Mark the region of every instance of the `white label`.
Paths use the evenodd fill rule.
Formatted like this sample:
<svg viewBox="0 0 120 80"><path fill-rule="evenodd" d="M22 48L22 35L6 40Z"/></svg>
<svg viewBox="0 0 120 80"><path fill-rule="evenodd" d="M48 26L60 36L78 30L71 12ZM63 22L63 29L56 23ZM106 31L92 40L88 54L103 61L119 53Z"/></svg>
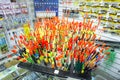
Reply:
<svg viewBox="0 0 120 80"><path fill-rule="evenodd" d="M117 13L117 15L120 15L120 13Z"/></svg>
<svg viewBox="0 0 120 80"><path fill-rule="evenodd" d="M55 74L59 74L59 70L55 70L54 73Z"/></svg>
<svg viewBox="0 0 120 80"><path fill-rule="evenodd" d="M54 17L56 14L56 12L52 11L48 12L44 11L38 11L37 13L36 11L36 16L39 17Z"/></svg>

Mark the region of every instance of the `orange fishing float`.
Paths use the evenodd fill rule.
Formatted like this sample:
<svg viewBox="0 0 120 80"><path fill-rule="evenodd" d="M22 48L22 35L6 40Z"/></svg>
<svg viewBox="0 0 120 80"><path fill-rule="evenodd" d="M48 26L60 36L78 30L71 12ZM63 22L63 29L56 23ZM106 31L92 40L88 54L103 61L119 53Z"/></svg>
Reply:
<svg viewBox="0 0 120 80"><path fill-rule="evenodd" d="M30 56L24 56L24 57L22 60L19 56L19 60L23 62L25 62L27 61L27 57L35 57L36 61L37 60L39 59L45 61L46 64L50 63L51 64L51 68L55 68L55 64L56 62L56 66L59 68L63 67L62 66L62 60L64 61L63 63L65 63L69 65L68 62L70 63L71 61L75 59L76 62L81 61L79 62L85 65L85 67L89 67L92 68L94 67L96 62L102 59L105 56L100 56L103 54L98 54L96 50L97 49L100 47L99 53L101 53L105 50L110 49L108 48L110 47L106 48L105 47L106 44L103 43L101 48L100 45L96 45L95 40L97 37L96 33L95 35L95 30L98 28L99 22L98 25L93 25L93 21L89 20L88 19L88 22L86 18L83 18L83 22L75 22L74 18L72 22L68 22L68 16L66 21L63 15L63 17L61 20L57 17L55 17L51 19L44 19L40 21L37 20L35 23L34 28L35 28L34 31L30 30L30 26L28 25L24 25L24 28L25 34L21 34L19 37L18 44L21 48L21 50L24 46L28 52L26 53ZM16 53L17 53L17 48L18 47L14 46L15 49L11 50L11 52ZM37 54L39 54L37 59L35 56L33 56ZM55 63L51 60L54 58L55 59ZM14 40L13 36L12 38L11 36L11 40ZM96 59L96 54L99 57L97 58ZM16 35L15 38L18 38ZM90 59L87 58L91 57L90 58ZM53 54L50 53L52 52ZM105 53L108 54L110 53ZM69 60L70 58L70 62ZM87 14L86 15L87 17Z"/></svg>
<svg viewBox="0 0 120 80"><path fill-rule="evenodd" d="M17 50L13 49L10 51L15 54L17 53Z"/></svg>

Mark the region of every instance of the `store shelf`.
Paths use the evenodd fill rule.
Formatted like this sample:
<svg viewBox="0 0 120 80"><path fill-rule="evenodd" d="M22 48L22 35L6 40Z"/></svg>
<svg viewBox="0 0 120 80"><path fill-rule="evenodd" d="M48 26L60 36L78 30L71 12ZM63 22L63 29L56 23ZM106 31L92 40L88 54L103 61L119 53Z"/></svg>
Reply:
<svg viewBox="0 0 120 80"><path fill-rule="evenodd" d="M10 58L6 58L0 62L0 64L2 64L12 60L16 58L17 58L16 54L15 56L13 56Z"/></svg>
<svg viewBox="0 0 120 80"><path fill-rule="evenodd" d="M96 34L99 36L101 36L101 39L104 40L115 41L116 42L120 41L120 36L118 35L114 35L113 33L113 35L109 33L106 33L97 31Z"/></svg>
<svg viewBox="0 0 120 80"><path fill-rule="evenodd" d="M112 73L111 69L107 68L104 66L100 66L99 68L105 71L106 73L107 71L107 75L108 73L110 77L114 77L113 78L112 80L119 80L119 74L117 74L114 70ZM112 75L111 76L111 74L112 74Z"/></svg>
<svg viewBox="0 0 120 80"><path fill-rule="evenodd" d="M79 6L69 5L60 5L58 6L63 8L70 9L75 9L79 8Z"/></svg>
<svg viewBox="0 0 120 80"><path fill-rule="evenodd" d="M96 40L96 44L100 44L101 47L104 42L106 44L105 47L118 48L119 50L120 46L120 42L116 42L107 40Z"/></svg>
<svg viewBox="0 0 120 80"><path fill-rule="evenodd" d="M0 59L7 56L13 54L10 52L8 52L4 54L0 54Z"/></svg>
<svg viewBox="0 0 120 80"><path fill-rule="evenodd" d="M111 74L104 71L106 70L102 70L98 68L99 69L97 69L92 73L96 75L95 76L99 75L107 79L108 80L116 80L118 79L113 76L111 76ZM101 78L100 80L102 80ZM96 79L95 78L95 80L96 80Z"/></svg>
<svg viewBox="0 0 120 80"><path fill-rule="evenodd" d="M18 69L17 65L13 66L9 68L8 68L5 70L1 72L0 73L0 80L1 80L6 77L6 76L10 74Z"/></svg>

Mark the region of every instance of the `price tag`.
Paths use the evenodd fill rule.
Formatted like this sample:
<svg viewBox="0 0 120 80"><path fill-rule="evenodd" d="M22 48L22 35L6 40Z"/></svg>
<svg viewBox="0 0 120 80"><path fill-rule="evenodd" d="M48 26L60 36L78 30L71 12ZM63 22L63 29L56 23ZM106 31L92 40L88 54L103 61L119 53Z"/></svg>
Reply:
<svg viewBox="0 0 120 80"><path fill-rule="evenodd" d="M119 13L116 14L119 15L120 15L120 11Z"/></svg>
<svg viewBox="0 0 120 80"><path fill-rule="evenodd" d="M55 74L59 74L59 70L55 70L54 73Z"/></svg>

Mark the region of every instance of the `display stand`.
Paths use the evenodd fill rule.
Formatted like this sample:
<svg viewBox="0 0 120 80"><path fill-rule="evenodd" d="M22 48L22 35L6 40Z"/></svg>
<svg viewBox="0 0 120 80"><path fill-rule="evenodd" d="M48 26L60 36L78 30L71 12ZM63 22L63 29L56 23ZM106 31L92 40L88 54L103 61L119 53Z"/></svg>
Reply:
<svg viewBox="0 0 120 80"><path fill-rule="evenodd" d="M116 48L120 48L120 42L118 41L114 41L102 40L96 40L96 42L97 44L102 43L100 44L105 43L107 44L104 46L108 47L111 46L109 47Z"/></svg>
<svg viewBox="0 0 120 80"><path fill-rule="evenodd" d="M52 13L56 13L55 14L54 16L58 16L58 0L43 0L45 1L41 0L40 1L38 0L34 0L34 8L36 17L50 17L52 16ZM49 15L50 13L51 15ZM48 15L48 13L49 13L49 14ZM38 16L38 15L39 15L40 16Z"/></svg>
<svg viewBox="0 0 120 80"><path fill-rule="evenodd" d="M81 74L70 72L74 70L69 69L71 70L69 71L64 71L50 68L38 65L38 64L24 63L22 62L18 64L18 67L26 69L33 71L42 73L46 74L60 77L65 78L70 77L78 79L82 79L91 80L91 71L87 72L88 73ZM72 68L72 67L71 66L71 68ZM57 72L57 73L56 74L56 72Z"/></svg>

